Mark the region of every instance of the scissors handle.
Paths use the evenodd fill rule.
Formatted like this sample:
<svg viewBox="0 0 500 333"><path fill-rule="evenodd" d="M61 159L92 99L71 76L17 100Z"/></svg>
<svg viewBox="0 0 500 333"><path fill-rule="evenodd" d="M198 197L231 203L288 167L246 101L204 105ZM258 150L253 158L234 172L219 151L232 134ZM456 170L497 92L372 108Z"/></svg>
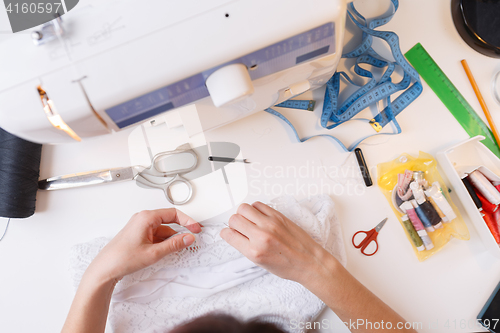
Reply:
<svg viewBox="0 0 500 333"><path fill-rule="evenodd" d="M167 199L171 204L176 205L181 205L187 203L191 199L193 192L192 186L190 182L179 175L176 175L171 179L166 182L158 184L149 179L141 175L136 178L136 181L148 187L158 188L163 190ZM185 184L188 188L189 193L185 199L177 201L173 198L170 191L170 187L174 184L179 182Z"/></svg>
<svg viewBox="0 0 500 333"><path fill-rule="evenodd" d="M361 253L367 256L371 256L375 254L378 250L378 245L377 238L378 232L374 229L373 229L369 231L359 231L354 234L352 238L352 244L353 244L355 248L361 248ZM371 253L366 253L365 250L367 247L372 241L376 243L376 250ZM357 244L356 244L354 240L357 234L359 234L362 233L366 234L366 235L362 241Z"/></svg>
<svg viewBox="0 0 500 333"><path fill-rule="evenodd" d="M193 170L197 167L198 163L198 158L195 152L190 148L189 144L178 147L176 150L159 153L155 155L153 159L150 167L142 171L141 173L153 176L160 177L175 177L175 175L184 174L189 172ZM191 156L191 164L178 169L173 170L163 171L158 168L158 163L160 159L175 155L182 155L186 154Z"/></svg>
<svg viewBox="0 0 500 333"><path fill-rule="evenodd" d="M187 180L178 175L176 175L172 180L167 183L167 186L163 188L166 197L168 201L174 205L181 205L186 203L191 199L193 192L192 186L190 182ZM175 200L172 196L170 190L170 186L174 184L179 182L185 184L188 188L189 192L187 196L184 200L179 201L175 201Z"/></svg>

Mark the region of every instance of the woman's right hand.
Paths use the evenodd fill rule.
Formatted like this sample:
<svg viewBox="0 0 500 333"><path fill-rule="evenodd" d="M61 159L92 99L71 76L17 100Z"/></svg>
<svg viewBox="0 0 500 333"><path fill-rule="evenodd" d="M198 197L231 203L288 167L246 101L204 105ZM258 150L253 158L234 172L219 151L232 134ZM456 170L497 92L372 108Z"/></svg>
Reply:
<svg viewBox="0 0 500 333"><path fill-rule="evenodd" d="M240 205L236 214L229 219L229 227L221 230L221 237L252 261L279 277L295 281L301 284L324 302L329 308L333 310L344 323L358 323L360 318L364 318L364 322L372 322L385 323L387 329L389 323L391 328L402 327L412 327L405 320L361 284L329 253L318 244L302 229L279 212L260 202L256 202L252 205L244 204ZM392 331L391 329L383 330L374 329L365 325L357 325L353 330L349 324L350 329L357 332L373 332ZM416 332L413 328L403 330L409 332Z"/></svg>
<svg viewBox="0 0 500 333"><path fill-rule="evenodd" d="M244 204L239 206L237 213L229 218L229 227L222 230L220 234L222 238L253 262L279 277L295 281L305 285L323 271L331 271L333 265L339 262L321 246L308 235L305 231L279 212L260 202L256 202L252 205Z"/></svg>

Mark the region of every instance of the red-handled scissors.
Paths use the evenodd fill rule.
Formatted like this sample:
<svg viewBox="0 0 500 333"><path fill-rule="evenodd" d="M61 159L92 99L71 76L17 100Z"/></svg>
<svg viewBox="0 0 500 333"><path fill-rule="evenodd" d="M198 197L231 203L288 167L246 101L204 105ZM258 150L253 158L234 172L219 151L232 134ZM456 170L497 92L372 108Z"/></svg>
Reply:
<svg viewBox="0 0 500 333"><path fill-rule="evenodd" d="M354 234L352 240L352 242L355 248L361 248L361 253L367 256L371 256L375 254L378 250L378 246L377 237L379 232L386 222L388 218L386 218L380 222L376 227L368 231L359 231ZM374 252L370 253L365 253L365 250L367 247L371 242L375 242L376 246L376 248ZM356 235L360 234L361 233L367 234L366 235L362 241L357 244L356 244L354 238L355 240Z"/></svg>

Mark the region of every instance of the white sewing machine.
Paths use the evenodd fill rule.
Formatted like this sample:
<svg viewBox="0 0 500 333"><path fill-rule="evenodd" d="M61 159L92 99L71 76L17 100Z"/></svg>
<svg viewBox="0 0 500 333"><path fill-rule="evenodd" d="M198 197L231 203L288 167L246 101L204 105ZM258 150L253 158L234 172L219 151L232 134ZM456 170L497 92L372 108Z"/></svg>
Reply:
<svg viewBox="0 0 500 333"><path fill-rule="evenodd" d="M175 109L195 103L204 131L244 117L325 84L334 72L341 56L346 14L346 0L191 0L107 1L101 0L88 5L80 4L60 19L34 29L30 33L18 33L0 42L0 127L20 137L39 143L64 143L118 131L152 119L174 124L181 121L190 133L188 116Z"/></svg>

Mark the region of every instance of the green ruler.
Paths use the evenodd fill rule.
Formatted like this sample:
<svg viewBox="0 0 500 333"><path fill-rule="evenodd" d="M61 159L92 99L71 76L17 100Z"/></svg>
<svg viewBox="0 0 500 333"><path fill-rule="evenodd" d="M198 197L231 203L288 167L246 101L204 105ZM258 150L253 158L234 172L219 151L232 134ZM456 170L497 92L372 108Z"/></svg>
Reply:
<svg viewBox="0 0 500 333"><path fill-rule="evenodd" d="M481 142L486 146L496 155L500 158L500 149L491 131L448 78L419 42L414 47L409 50L405 55L408 60L413 66L425 81L441 100L460 124L471 137L481 135L487 138Z"/></svg>

